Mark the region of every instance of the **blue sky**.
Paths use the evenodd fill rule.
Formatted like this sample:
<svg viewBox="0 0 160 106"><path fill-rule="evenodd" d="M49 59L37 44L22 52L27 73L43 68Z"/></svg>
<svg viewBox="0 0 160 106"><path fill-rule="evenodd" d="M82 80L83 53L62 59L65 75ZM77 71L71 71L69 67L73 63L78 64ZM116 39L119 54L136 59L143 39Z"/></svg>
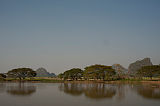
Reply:
<svg viewBox="0 0 160 106"><path fill-rule="evenodd" d="M115 63L119 63L127 68L130 63L149 56L154 64L160 64L160 0L0 0L0 72L6 72L11 69L21 67L29 67L35 69L42 67L46 68L48 71L58 73L62 72L71 68L77 67L82 69L86 66L94 64L98 64L111 65Z"/></svg>

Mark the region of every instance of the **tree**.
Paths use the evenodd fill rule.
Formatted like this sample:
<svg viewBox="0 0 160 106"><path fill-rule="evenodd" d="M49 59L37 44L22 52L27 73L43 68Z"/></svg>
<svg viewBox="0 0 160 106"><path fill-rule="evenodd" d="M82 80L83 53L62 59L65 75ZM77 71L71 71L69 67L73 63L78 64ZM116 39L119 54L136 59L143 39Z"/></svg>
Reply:
<svg viewBox="0 0 160 106"><path fill-rule="evenodd" d="M114 77L112 76L116 74L116 73L114 69L112 69L112 66L99 65L95 64L97 65L92 65L85 68L84 75L85 78L88 79L101 79L105 80L105 78L108 79L111 77Z"/></svg>
<svg viewBox="0 0 160 106"><path fill-rule="evenodd" d="M5 77L6 79L6 75L1 73L0 74L0 80L4 80Z"/></svg>
<svg viewBox="0 0 160 106"><path fill-rule="evenodd" d="M113 77L116 73L114 69L110 68L106 70L108 71L105 72L105 79L108 80L113 79Z"/></svg>
<svg viewBox="0 0 160 106"><path fill-rule="evenodd" d="M62 73L61 72L58 76L58 78L63 79L64 78L64 74Z"/></svg>
<svg viewBox="0 0 160 106"><path fill-rule="evenodd" d="M8 71L7 75L8 73L8 76L16 78L19 78L21 81L21 79L25 79L27 77L35 77L36 76L36 72L29 68L17 68L19 69L14 69L10 71Z"/></svg>
<svg viewBox="0 0 160 106"><path fill-rule="evenodd" d="M82 70L78 68L75 68L68 70L63 73L64 80L65 79L70 79L75 80L80 79L83 75L83 70Z"/></svg>
<svg viewBox="0 0 160 106"><path fill-rule="evenodd" d="M143 67L139 70L138 71L136 74L138 75L136 76L145 77L150 77L152 79L153 76L157 76L160 75L160 66L158 65L154 65L150 66L145 66Z"/></svg>
<svg viewBox="0 0 160 106"><path fill-rule="evenodd" d="M0 78L6 78L6 75L1 73L0 74Z"/></svg>

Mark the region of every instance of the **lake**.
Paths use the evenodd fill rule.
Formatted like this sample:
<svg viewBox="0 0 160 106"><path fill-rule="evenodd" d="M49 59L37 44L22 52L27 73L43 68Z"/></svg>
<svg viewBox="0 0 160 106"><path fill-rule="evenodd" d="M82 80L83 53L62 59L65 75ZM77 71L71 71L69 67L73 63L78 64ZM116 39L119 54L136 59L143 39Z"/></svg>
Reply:
<svg viewBox="0 0 160 106"><path fill-rule="evenodd" d="M80 83L0 83L0 106L159 106L160 104L160 85L154 84L141 83L127 84L114 84L92 83L87 83L84 84Z"/></svg>

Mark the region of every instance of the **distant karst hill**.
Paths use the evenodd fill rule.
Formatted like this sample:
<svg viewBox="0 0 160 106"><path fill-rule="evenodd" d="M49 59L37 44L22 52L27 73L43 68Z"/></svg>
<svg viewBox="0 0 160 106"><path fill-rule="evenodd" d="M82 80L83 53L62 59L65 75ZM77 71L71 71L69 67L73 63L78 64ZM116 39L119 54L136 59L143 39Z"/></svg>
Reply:
<svg viewBox="0 0 160 106"><path fill-rule="evenodd" d="M125 74L129 71L122 66L123 65L117 64L113 64L112 66L113 70L114 68L117 73L121 73Z"/></svg>
<svg viewBox="0 0 160 106"><path fill-rule="evenodd" d="M128 68L128 71L130 75L135 75L136 73L141 67L146 66L152 66L153 65L150 59L151 58L144 58L143 60L139 60L135 62L130 64Z"/></svg>
<svg viewBox="0 0 160 106"><path fill-rule="evenodd" d="M40 68L36 70L37 75L35 76L38 77L54 77L57 76L53 73L46 72L48 71L44 68Z"/></svg>

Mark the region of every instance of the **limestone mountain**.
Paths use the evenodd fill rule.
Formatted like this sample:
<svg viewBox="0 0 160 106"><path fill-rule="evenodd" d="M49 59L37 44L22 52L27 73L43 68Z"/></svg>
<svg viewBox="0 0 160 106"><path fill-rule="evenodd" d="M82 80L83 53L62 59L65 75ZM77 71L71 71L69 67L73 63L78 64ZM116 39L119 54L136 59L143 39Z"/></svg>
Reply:
<svg viewBox="0 0 160 106"><path fill-rule="evenodd" d="M144 58L143 60L139 60L135 62L130 64L128 68L129 74L131 75L135 75L138 70L142 67L145 66L149 66L153 65L150 59L151 58Z"/></svg>
<svg viewBox="0 0 160 106"><path fill-rule="evenodd" d="M40 68L36 70L37 75L35 76L38 77L54 77L57 76L53 73L46 72L48 71L44 68Z"/></svg>
<svg viewBox="0 0 160 106"><path fill-rule="evenodd" d="M121 74L125 74L129 71L121 65L119 64L113 64L112 66L113 70L114 68L115 70L118 74L123 73Z"/></svg>

